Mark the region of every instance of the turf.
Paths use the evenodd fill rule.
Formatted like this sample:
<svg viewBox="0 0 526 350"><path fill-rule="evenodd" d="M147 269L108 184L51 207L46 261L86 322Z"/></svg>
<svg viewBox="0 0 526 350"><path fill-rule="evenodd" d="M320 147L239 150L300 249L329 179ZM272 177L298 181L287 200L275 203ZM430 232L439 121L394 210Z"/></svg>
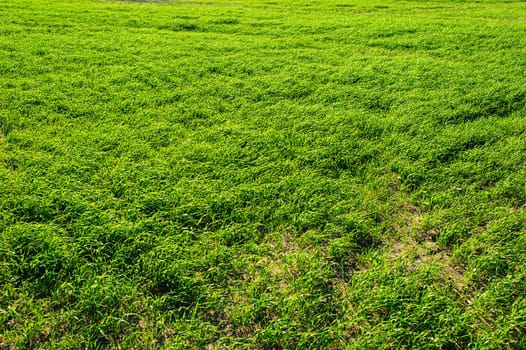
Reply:
<svg viewBox="0 0 526 350"><path fill-rule="evenodd" d="M30 349L132 348L332 349L526 349L526 74L526 2L514 1L429 1L301 0L179 1L2 0L0 14L0 348Z"/></svg>

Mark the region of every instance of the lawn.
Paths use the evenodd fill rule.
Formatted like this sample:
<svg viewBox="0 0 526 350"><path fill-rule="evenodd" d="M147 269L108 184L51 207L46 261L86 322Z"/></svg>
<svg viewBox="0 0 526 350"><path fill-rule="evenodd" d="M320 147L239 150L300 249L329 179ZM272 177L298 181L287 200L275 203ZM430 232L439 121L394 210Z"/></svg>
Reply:
<svg viewBox="0 0 526 350"><path fill-rule="evenodd" d="M0 7L0 349L456 349L526 349L526 1L264 0L129 1L79 0L2 0Z"/></svg>

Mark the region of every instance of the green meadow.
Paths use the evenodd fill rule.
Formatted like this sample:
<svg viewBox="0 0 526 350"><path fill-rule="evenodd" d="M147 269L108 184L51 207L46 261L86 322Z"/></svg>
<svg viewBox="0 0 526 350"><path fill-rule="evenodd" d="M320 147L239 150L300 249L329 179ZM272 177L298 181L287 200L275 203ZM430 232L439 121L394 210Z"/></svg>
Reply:
<svg viewBox="0 0 526 350"><path fill-rule="evenodd" d="M117 1L103 0L1 0L0 5L0 349L526 349L526 1L273 0Z"/></svg>

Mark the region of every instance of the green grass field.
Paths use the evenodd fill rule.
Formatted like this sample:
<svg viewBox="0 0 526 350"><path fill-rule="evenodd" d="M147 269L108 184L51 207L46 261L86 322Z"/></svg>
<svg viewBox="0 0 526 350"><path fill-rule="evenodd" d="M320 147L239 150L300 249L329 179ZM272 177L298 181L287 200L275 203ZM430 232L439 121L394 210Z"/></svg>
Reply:
<svg viewBox="0 0 526 350"><path fill-rule="evenodd" d="M493 349L526 349L526 1L238 0L175 1L1 0L0 11L0 349Z"/></svg>

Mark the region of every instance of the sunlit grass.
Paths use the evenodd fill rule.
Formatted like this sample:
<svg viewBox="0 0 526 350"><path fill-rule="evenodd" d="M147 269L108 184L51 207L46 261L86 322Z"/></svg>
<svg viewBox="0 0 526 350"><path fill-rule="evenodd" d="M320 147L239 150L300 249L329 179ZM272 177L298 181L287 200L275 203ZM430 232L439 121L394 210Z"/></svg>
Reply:
<svg viewBox="0 0 526 350"><path fill-rule="evenodd" d="M526 343L525 211L526 195L526 37L526 2L332 1L77 1L5 0L0 6L0 325L0 348L297 348L525 349Z"/></svg>

